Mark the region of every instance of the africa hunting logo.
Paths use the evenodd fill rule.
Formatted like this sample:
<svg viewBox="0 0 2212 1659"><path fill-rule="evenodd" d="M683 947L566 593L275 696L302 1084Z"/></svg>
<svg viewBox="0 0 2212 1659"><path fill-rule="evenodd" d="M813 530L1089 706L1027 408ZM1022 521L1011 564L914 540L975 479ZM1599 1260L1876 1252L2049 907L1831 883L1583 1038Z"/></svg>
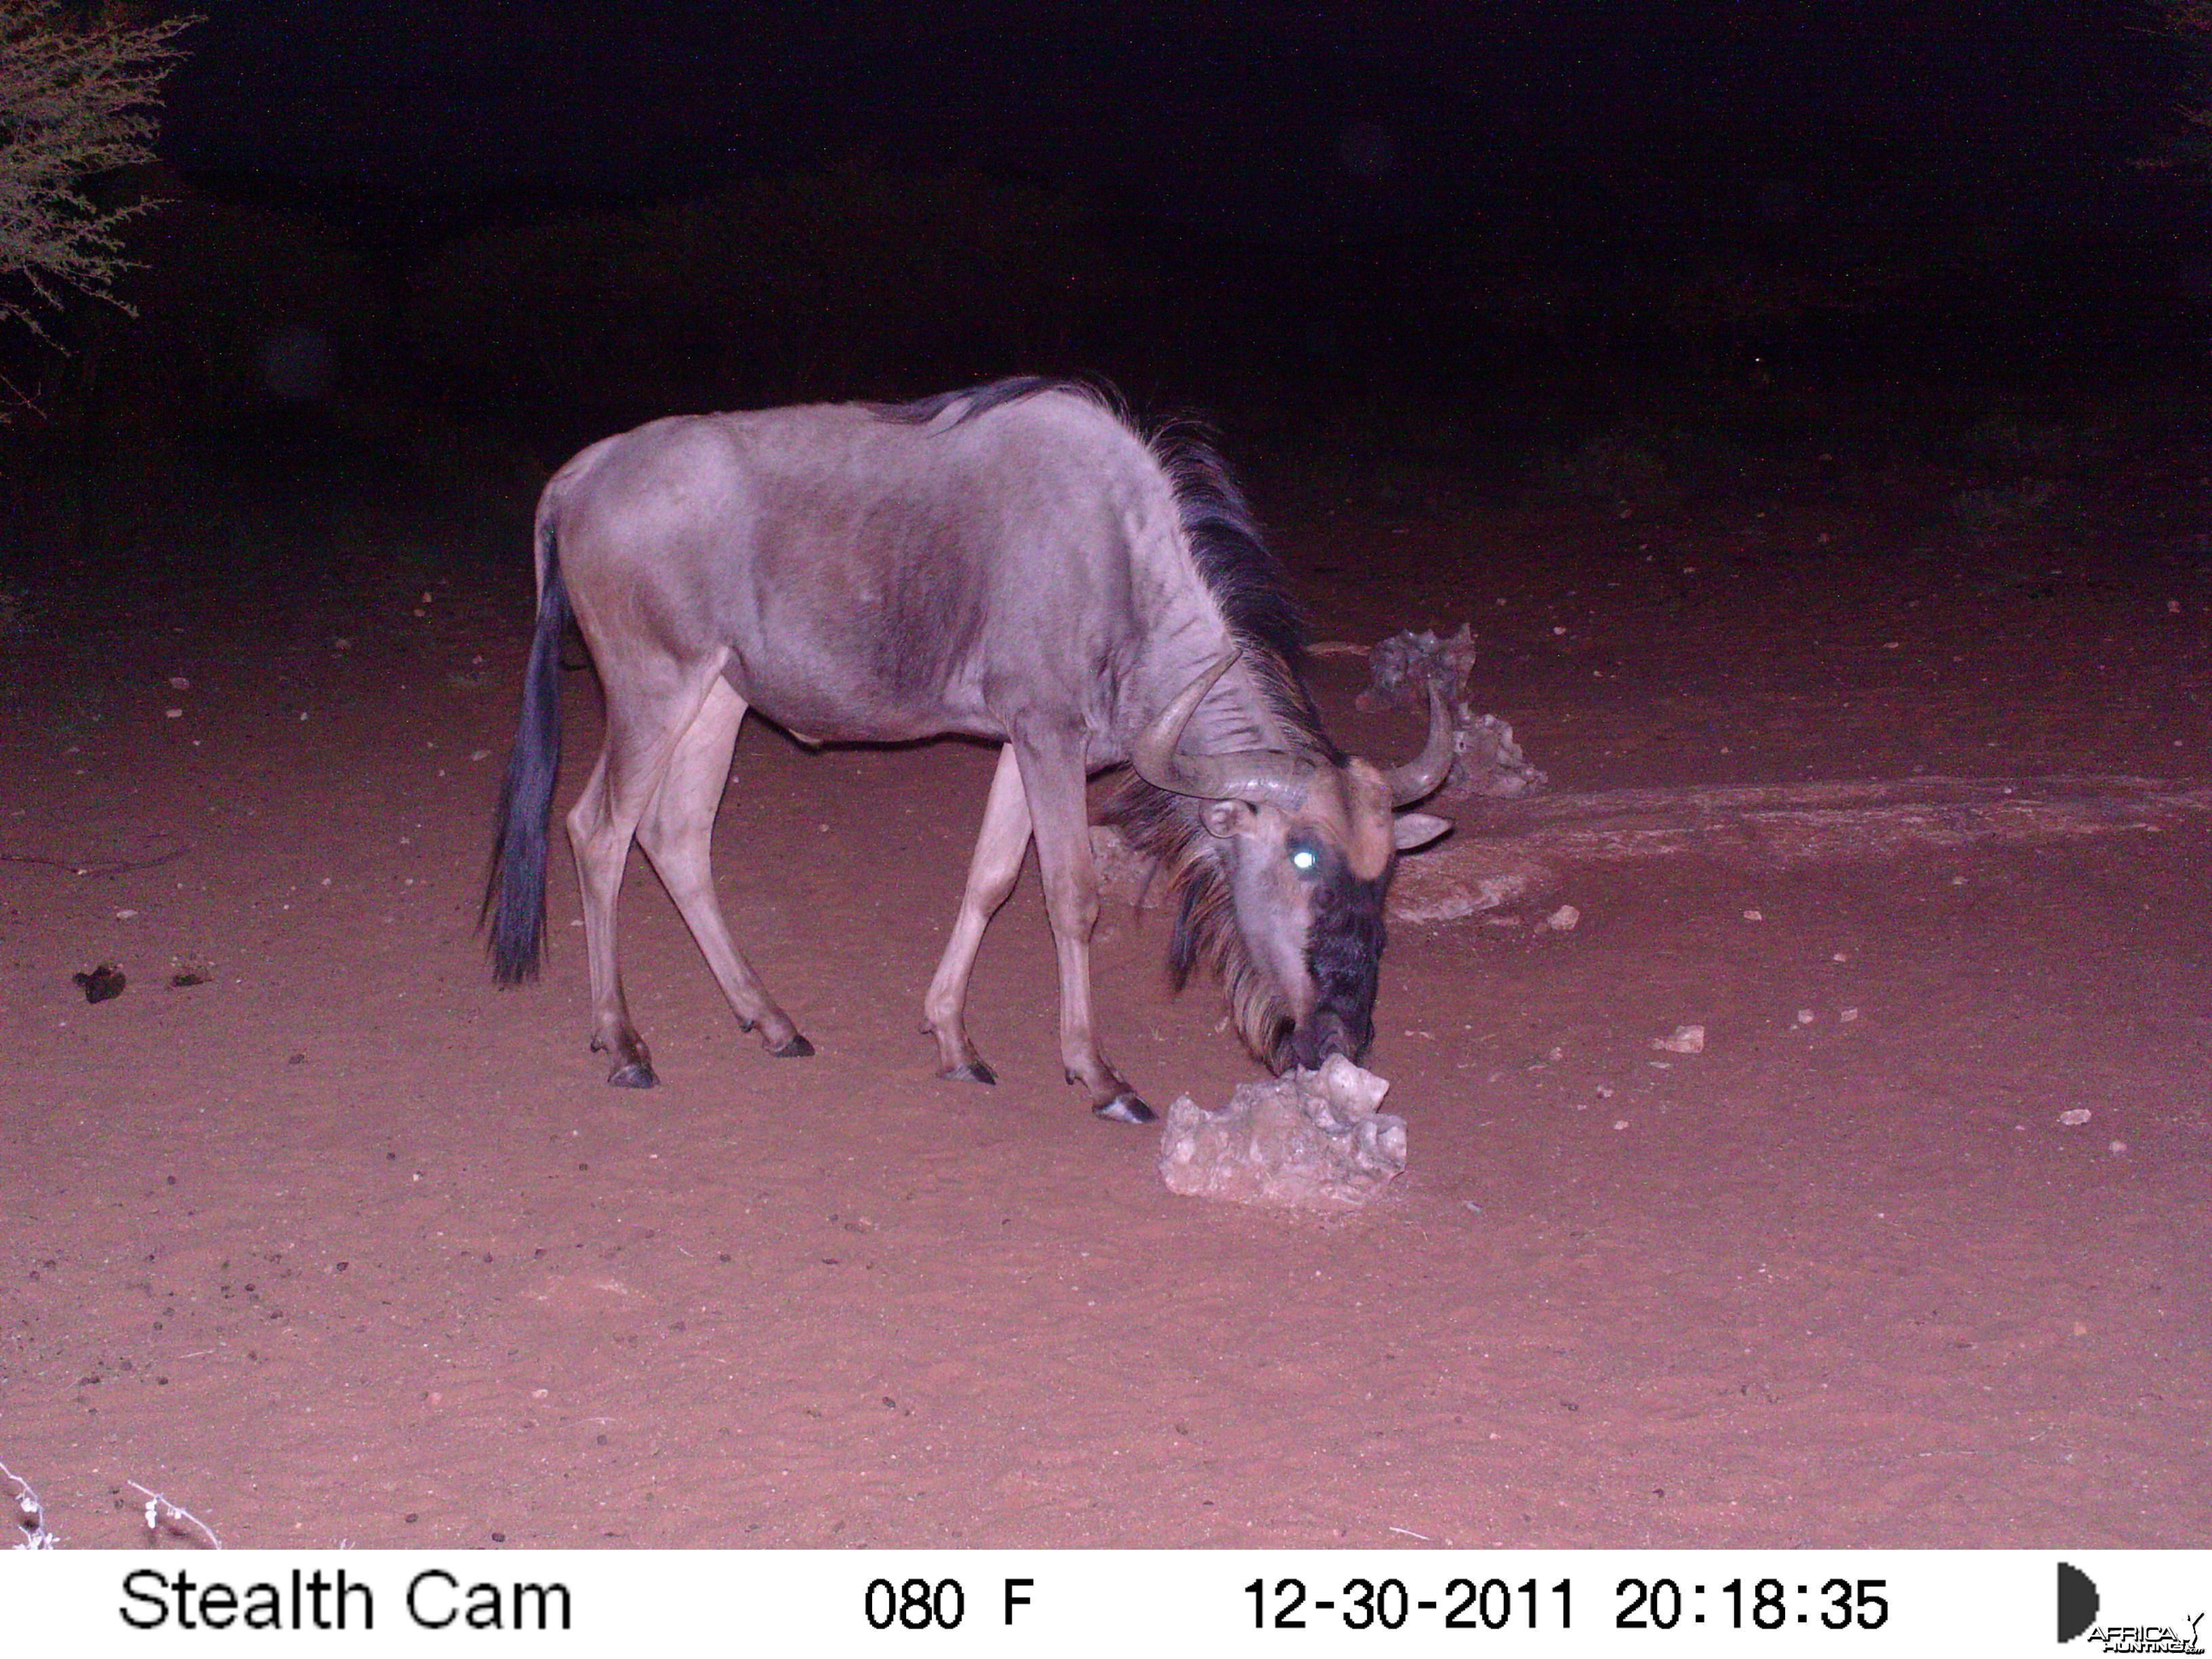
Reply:
<svg viewBox="0 0 2212 1659"><path fill-rule="evenodd" d="M2063 1644L2080 1639L2109 1655L2171 1654L2202 1656L2205 1651L2199 1632L2205 1614L2200 1611L2189 1619L2186 1635L2171 1625L2097 1624L2101 1601L2097 1587L2087 1573L2069 1563L2060 1562L2057 1573L2058 1611L2057 1640Z"/></svg>
<svg viewBox="0 0 2212 1659"><path fill-rule="evenodd" d="M2181 1636L2170 1626L2097 1626L2089 1631L2084 1639L2087 1644L2100 1645L2106 1654L2155 1654L2203 1655L2205 1650L2198 1637L2198 1627L2205 1616L2201 1612L2191 1618L2187 1637Z"/></svg>

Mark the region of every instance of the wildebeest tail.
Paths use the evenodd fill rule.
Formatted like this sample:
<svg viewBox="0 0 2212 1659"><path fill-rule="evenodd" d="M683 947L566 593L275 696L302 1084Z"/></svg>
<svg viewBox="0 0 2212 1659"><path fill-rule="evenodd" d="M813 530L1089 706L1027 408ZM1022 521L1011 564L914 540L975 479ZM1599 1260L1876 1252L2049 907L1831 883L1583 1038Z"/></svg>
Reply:
<svg viewBox="0 0 2212 1659"><path fill-rule="evenodd" d="M478 925L489 927L489 947L497 983L509 988L537 977L541 966L546 912L546 869L550 820L560 752L559 661L562 635L570 617L552 514L542 512L539 521L539 602L523 690L520 722L497 807L495 841Z"/></svg>

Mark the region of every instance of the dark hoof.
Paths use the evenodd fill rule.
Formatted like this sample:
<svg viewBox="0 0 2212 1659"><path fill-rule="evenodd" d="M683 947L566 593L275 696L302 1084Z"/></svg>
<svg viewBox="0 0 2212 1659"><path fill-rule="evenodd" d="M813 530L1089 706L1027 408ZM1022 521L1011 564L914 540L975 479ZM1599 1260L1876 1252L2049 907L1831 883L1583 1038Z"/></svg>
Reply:
<svg viewBox="0 0 2212 1659"><path fill-rule="evenodd" d="M814 1055L816 1051L812 1044L800 1034L795 1033L787 1042L768 1051L775 1058L802 1058Z"/></svg>
<svg viewBox="0 0 2212 1659"><path fill-rule="evenodd" d="M996 1085L998 1079L995 1072L985 1062L979 1059L962 1066L941 1070L938 1075L945 1079L972 1082L988 1085Z"/></svg>
<svg viewBox="0 0 2212 1659"><path fill-rule="evenodd" d="M655 1086L658 1079L648 1063L633 1061L618 1067L610 1074L609 1082L612 1086L641 1089Z"/></svg>
<svg viewBox="0 0 2212 1659"><path fill-rule="evenodd" d="M1095 1115L1105 1120L1134 1125L1150 1124L1158 1121L1156 1115L1139 1097L1126 1091L1108 1102L1093 1108Z"/></svg>

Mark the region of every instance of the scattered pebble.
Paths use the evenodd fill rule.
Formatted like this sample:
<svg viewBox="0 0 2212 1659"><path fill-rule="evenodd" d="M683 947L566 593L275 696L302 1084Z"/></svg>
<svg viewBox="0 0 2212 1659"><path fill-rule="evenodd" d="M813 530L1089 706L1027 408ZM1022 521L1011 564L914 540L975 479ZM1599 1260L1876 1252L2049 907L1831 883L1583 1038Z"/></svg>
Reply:
<svg viewBox="0 0 2212 1659"><path fill-rule="evenodd" d="M489 757L489 750L483 749L478 749L472 751L469 757L471 762L481 762Z"/></svg>
<svg viewBox="0 0 2212 1659"><path fill-rule="evenodd" d="M1548 932L1564 933L1573 931L1581 919L1581 913L1577 907L1570 904L1560 906L1537 925L1534 933L1540 934Z"/></svg>
<svg viewBox="0 0 2212 1659"><path fill-rule="evenodd" d="M172 689L181 691L189 690L191 683L187 677L181 675L170 676L168 683Z"/></svg>
<svg viewBox="0 0 2212 1659"><path fill-rule="evenodd" d="M1838 1018L1841 1023L1849 1024L1856 1022L1860 1017L1860 1010L1856 1006L1842 1008L1838 1012Z"/></svg>
<svg viewBox="0 0 2212 1659"><path fill-rule="evenodd" d="M139 913L134 908L125 908L116 910L113 915L117 920L125 921L134 919Z"/></svg>
<svg viewBox="0 0 2212 1659"><path fill-rule="evenodd" d="M1809 1008L1799 1008L1795 1014L1796 1023L1801 1026L1807 1026L1817 1022L1817 1012Z"/></svg>
<svg viewBox="0 0 2212 1659"><path fill-rule="evenodd" d="M1630 1126L1629 1120L1614 1120L1612 1127L1617 1131L1626 1130Z"/></svg>
<svg viewBox="0 0 2212 1659"><path fill-rule="evenodd" d="M2072 1109L2061 1114L2058 1120L2061 1124L2069 1127L2078 1127L2089 1121L2093 1115L2089 1109Z"/></svg>
<svg viewBox="0 0 2212 1659"><path fill-rule="evenodd" d="M88 1004L96 1004L118 997L125 990L127 981L125 976L115 963L104 963L88 972L78 972L72 975L73 982L82 989Z"/></svg>
<svg viewBox="0 0 2212 1659"><path fill-rule="evenodd" d="M166 709L165 714L166 717L172 720L182 718L184 711L179 708L173 707Z"/></svg>
<svg viewBox="0 0 2212 1659"><path fill-rule="evenodd" d="M1701 1024L1685 1024L1677 1026L1669 1036L1651 1039L1651 1047L1662 1051L1683 1054L1695 1054L1702 1052L1705 1039L1705 1028Z"/></svg>
<svg viewBox="0 0 2212 1659"><path fill-rule="evenodd" d="M1742 918L1746 922L1752 923L1763 922L1764 917L1762 912L1755 908L1747 908L1742 912Z"/></svg>
<svg viewBox="0 0 2212 1659"><path fill-rule="evenodd" d="M2128 1143L2116 1139L2109 1143L2108 1151L2114 1155L2124 1155L2128 1151Z"/></svg>

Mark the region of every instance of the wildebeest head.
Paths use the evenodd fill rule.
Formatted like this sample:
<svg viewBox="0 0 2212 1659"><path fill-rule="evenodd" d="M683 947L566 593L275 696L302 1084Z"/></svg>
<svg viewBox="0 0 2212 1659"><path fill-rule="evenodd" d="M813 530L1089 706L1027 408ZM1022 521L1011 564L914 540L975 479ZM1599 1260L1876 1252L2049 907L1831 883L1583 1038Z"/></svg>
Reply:
<svg viewBox="0 0 2212 1659"><path fill-rule="evenodd" d="M1236 658L1232 653L1200 674L1144 729L1133 745L1133 765L1146 782L1189 801L1205 833L1185 842L1173 874L1183 896L1170 958L1179 984L1202 957L1220 969L1234 1022L1252 1054L1278 1070L1316 1066L1333 1052L1358 1061L1372 1042L1374 1004L1384 936L1383 903L1396 853L1422 846L1450 828L1442 818L1395 809L1423 798L1443 783L1455 755L1449 714L1442 696L1432 690L1429 740L1419 757L1388 773L1359 758L1297 757L1266 750L1209 757L1180 753L1179 738L1194 710Z"/></svg>

